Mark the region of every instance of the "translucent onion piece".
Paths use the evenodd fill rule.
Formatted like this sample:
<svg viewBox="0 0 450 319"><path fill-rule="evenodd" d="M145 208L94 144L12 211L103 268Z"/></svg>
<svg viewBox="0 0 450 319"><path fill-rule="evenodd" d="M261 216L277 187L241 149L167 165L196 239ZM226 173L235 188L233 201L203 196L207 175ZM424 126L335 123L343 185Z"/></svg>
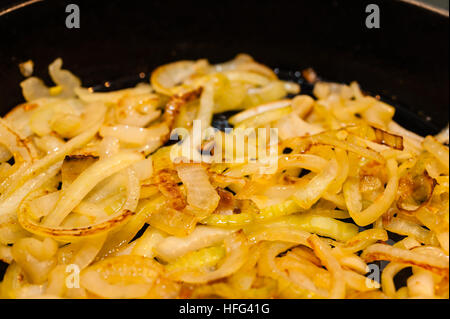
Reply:
<svg viewBox="0 0 450 319"><path fill-rule="evenodd" d="M146 156L150 154L163 145L168 139L170 131L166 122L156 124L151 127L147 128L147 138L144 145L141 147L137 148L138 151L143 153Z"/></svg>
<svg viewBox="0 0 450 319"><path fill-rule="evenodd" d="M156 255L164 260L169 261L173 260L189 252L217 244L224 240L232 231L227 229L205 226L197 226L191 234L185 237L179 237L171 236L164 239L158 244L154 248Z"/></svg>
<svg viewBox="0 0 450 319"><path fill-rule="evenodd" d="M44 225L49 226L57 226L61 224L64 219L81 201L95 186L100 181L130 165L142 159L141 154L123 152L114 156L97 162L81 173L68 188L63 191L54 211L47 216L44 220Z"/></svg>
<svg viewBox="0 0 450 319"><path fill-rule="evenodd" d="M259 229L248 233L248 237L251 242L256 243L263 241L280 241L287 242L309 246L308 239L312 234L304 230L299 229L295 226L288 226L290 225L282 226L284 225L276 227L262 227Z"/></svg>
<svg viewBox="0 0 450 319"><path fill-rule="evenodd" d="M11 247L1 244L0 245L0 260L8 264L10 264L12 263L14 259L11 252Z"/></svg>
<svg viewBox="0 0 450 319"><path fill-rule="evenodd" d="M30 211L31 215L32 214L35 219L39 219L45 216L50 212L53 210L60 195L60 191L56 191L39 197L32 200L29 205Z"/></svg>
<svg viewBox="0 0 450 319"><path fill-rule="evenodd" d="M158 230L151 227L148 227L145 232L142 236L132 243L134 243L131 253L133 255L138 255L146 257L151 258L155 257L155 248L166 238L166 234Z"/></svg>
<svg viewBox="0 0 450 319"><path fill-rule="evenodd" d="M105 298L137 298L145 296L149 291L158 277L163 272L162 266L152 259L140 256L119 256L117 257L111 257L97 263L85 269L81 274L80 282L83 287L98 296Z"/></svg>
<svg viewBox="0 0 450 319"><path fill-rule="evenodd" d="M269 243L262 249L258 263L258 274L261 276L273 278L278 282L277 293L280 298L306 298L308 299L321 297L321 296L305 287L301 280L295 281L291 280L287 274L279 268L276 261L278 255L295 246L295 244L282 242L272 242L274 243Z"/></svg>
<svg viewBox="0 0 450 319"><path fill-rule="evenodd" d="M100 157L102 158L109 157L113 155L118 153L120 149L120 144L119 139L111 136L106 136L108 137L104 137L100 144L99 149Z"/></svg>
<svg viewBox="0 0 450 319"><path fill-rule="evenodd" d="M437 141L443 144L447 144L448 145L450 141L449 136L449 125L448 123L445 129L444 129L437 135L435 137Z"/></svg>
<svg viewBox="0 0 450 319"><path fill-rule="evenodd" d="M397 170L397 162L393 159L389 159L387 163L388 172L389 176L389 180L382 196L378 197L372 205L362 211L354 210L355 205L349 203L352 201L352 192L343 193L346 194L346 201L349 211L350 215L357 225L361 226L365 226L373 222L385 212L392 204L395 199L397 192L398 184L399 180Z"/></svg>
<svg viewBox="0 0 450 319"><path fill-rule="evenodd" d="M98 158L93 156L75 155L73 156L66 156L64 159L63 164L61 168L61 181L62 183L61 188L64 189L71 185L77 177L85 170L99 160Z"/></svg>
<svg viewBox="0 0 450 319"><path fill-rule="evenodd" d="M274 125L274 126L278 128L280 138L284 140L285 139L302 136L314 135L320 133L324 131L321 127L317 125L311 124L303 120L299 117L292 113L278 120Z"/></svg>
<svg viewBox="0 0 450 319"><path fill-rule="evenodd" d="M36 137L34 138L34 142L38 149L39 149L47 154L58 151L64 144L64 142L62 139L52 135L45 135L47 136L40 137Z"/></svg>
<svg viewBox="0 0 450 319"><path fill-rule="evenodd" d="M254 61L252 57L246 54L241 53L237 55L234 59L223 63L217 64L213 66L216 71L221 72L235 70L250 71L258 73L264 75L269 78L276 79L276 75L273 70L264 65Z"/></svg>
<svg viewBox="0 0 450 319"><path fill-rule="evenodd" d="M25 274L22 268L16 263L12 263L8 268L5 274L1 285L0 286L0 296L3 298L27 298L30 294L38 296L42 294L44 290L42 285L31 285L25 278Z"/></svg>
<svg viewBox="0 0 450 319"><path fill-rule="evenodd" d="M194 69L195 61L179 61L173 63L167 64L159 67L152 72L150 80L151 84L155 90L159 93L164 94L170 96L175 93L176 93L177 85L182 82L190 76L195 73L195 67Z"/></svg>
<svg viewBox="0 0 450 319"><path fill-rule="evenodd" d="M19 240L13 245L12 254L15 260L29 277L32 283L41 284L45 282L50 271L56 263L55 255L58 247L56 242L50 238L46 238L41 241L34 238L24 238Z"/></svg>
<svg viewBox="0 0 450 319"><path fill-rule="evenodd" d="M15 107L5 115L3 119L9 123L11 127L14 127L17 132L20 133L22 138L26 138L33 134L32 130L29 126L29 122L31 110L39 105L35 103L25 103L19 105Z"/></svg>
<svg viewBox="0 0 450 319"><path fill-rule="evenodd" d="M349 223L345 223L329 217L319 216L309 213L299 213L280 218L272 222L262 225L262 227L267 228L275 229L279 227L291 227L311 233L316 233L322 236L333 238L340 241L344 241L348 240L357 234L358 228L353 224ZM261 226L256 225L253 227L261 227ZM252 226L249 227L251 230Z"/></svg>
<svg viewBox="0 0 450 319"><path fill-rule="evenodd" d="M199 88L183 93L178 94L171 96L165 107L163 119L169 128L172 129L176 119L182 107L185 107L187 103L194 101L200 97L203 90L201 86ZM166 139L164 142L169 139L169 134Z"/></svg>
<svg viewBox="0 0 450 319"><path fill-rule="evenodd" d="M177 164L176 168L178 175L185 186L187 191L187 202L193 207L202 210L202 215L212 213L218 205L220 198L216 191L211 184L205 168L201 165L183 164Z"/></svg>
<svg viewBox="0 0 450 319"><path fill-rule="evenodd" d="M66 264L74 264L78 266L80 270L84 269L92 263L105 242L106 236L102 235L97 237L89 238L89 237L79 241L75 242L63 247L59 251L59 262Z"/></svg>
<svg viewBox="0 0 450 319"><path fill-rule="evenodd" d="M10 214L15 212L24 198L32 191L42 186L46 182L58 173L62 163L60 162L50 167L50 168L24 183L23 185L9 196L0 202L0 216Z"/></svg>
<svg viewBox="0 0 450 319"><path fill-rule="evenodd" d="M58 94L58 97L65 98L75 97L75 91L74 93L75 88L81 87L81 83L80 79L73 75L70 71L61 69L63 63L61 58L59 58L49 65L49 73L54 83L61 87L61 93Z"/></svg>
<svg viewBox="0 0 450 319"><path fill-rule="evenodd" d="M331 274L333 280L332 285L330 292L330 298L344 298L345 294L345 289L346 285L344 279L344 274L342 269L339 263L333 255L330 247L325 243L316 235L312 235L308 240L313 249L322 262L327 268Z"/></svg>
<svg viewBox="0 0 450 319"><path fill-rule="evenodd" d="M293 85L291 85L286 82L278 81L280 80L271 81L266 84L264 79L261 83L262 87L252 87L248 89L246 93L247 93L242 102L243 107L250 107L285 98L288 93L288 90L296 91L300 88ZM231 82L233 83L240 84L239 82Z"/></svg>
<svg viewBox="0 0 450 319"><path fill-rule="evenodd" d="M190 252L178 258L172 262L168 263L165 268L168 273L169 278L171 273L175 273L181 271L188 271L211 268L217 265L217 264L225 255L225 249L220 246L214 246L210 247L206 247L196 251Z"/></svg>
<svg viewBox="0 0 450 319"><path fill-rule="evenodd" d="M195 284L205 283L229 276L238 270L244 263L248 253L248 245L247 240L242 232L236 232L227 237L224 242L226 253L225 259L216 270L203 272L201 271L182 271L172 274L171 276L181 281L188 283L197 283Z"/></svg>
<svg viewBox="0 0 450 319"><path fill-rule="evenodd" d="M0 136L1 144L5 146L11 153L14 157L18 157L14 160L19 161L23 161L30 162L33 158L30 150L26 143L20 138L20 135L13 130L4 119L0 118Z"/></svg>
<svg viewBox="0 0 450 319"><path fill-rule="evenodd" d="M9 214L0 216L0 244L5 245L13 244L13 243L22 238L29 236L30 234L22 228L18 221L17 215L13 214Z"/></svg>
<svg viewBox="0 0 450 319"><path fill-rule="evenodd" d="M365 231L360 232L353 237L346 241L344 245L339 247L341 250L348 253L354 253L363 250L369 246L373 244L378 241L388 241L388 233L383 229L372 228L374 229L363 230Z"/></svg>
<svg viewBox="0 0 450 319"><path fill-rule="evenodd" d="M447 169L448 172L449 168L449 148L445 146L440 143L434 138L432 136L428 136L424 139L423 143L423 147L428 151L435 156L438 161Z"/></svg>
<svg viewBox="0 0 450 319"><path fill-rule="evenodd" d="M157 196L153 198L140 203L136 209L136 214L130 218L130 220L125 223L113 234L111 234L99 254L100 257L108 256L114 253L119 249L130 242L137 233L144 225L148 220L151 215L160 211L167 206L167 202L163 196Z"/></svg>
<svg viewBox="0 0 450 319"><path fill-rule="evenodd" d="M338 166L337 161L333 158L328 164L323 171L310 180L307 185L300 188L294 195L294 199L299 206L305 209L309 209L313 204L319 200L321 196L325 193L336 177L338 172Z"/></svg>
<svg viewBox="0 0 450 319"><path fill-rule="evenodd" d="M420 267L433 272L439 275L448 277L449 265L448 256L432 256L430 255L398 248L383 244L375 244L370 246L364 250L361 256L366 262L371 262L377 260L386 260Z"/></svg>
<svg viewBox="0 0 450 319"><path fill-rule="evenodd" d="M124 96L119 100L115 109L115 118L118 124L145 127L150 123L160 117L161 111L155 109L161 105L161 98L155 94L138 94L140 95L128 96Z"/></svg>
<svg viewBox="0 0 450 319"><path fill-rule="evenodd" d="M22 93L26 101L33 101L42 98L50 97L50 91L45 85L43 81L35 77L30 77L20 83L20 85L22 88Z"/></svg>
<svg viewBox="0 0 450 319"><path fill-rule="evenodd" d="M404 137L405 139L405 137L409 139L417 142L420 144L423 140L424 138L402 127L397 123L393 121L391 121L388 126L389 131L390 131Z"/></svg>
<svg viewBox="0 0 450 319"><path fill-rule="evenodd" d="M192 233L199 219L192 213L186 210L181 211L174 209L168 206L167 208L152 212L150 216L147 221L151 226L163 231L169 234L181 237L183 236L187 236Z"/></svg>
<svg viewBox="0 0 450 319"><path fill-rule="evenodd" d="M310 154L294 154L292 155L283 155L279 157L278 164L278 169L299 168L306 169L318 173L325 169L327 166L328 162L322 157Z"/></svg>
<svg viewBox="0 0 450 319"><path fill-rule="evenodd" d="M235 128L243 128L241 129L250 128L256 128L265 126L271 122L276 121L284 117L292 111L292 107L288 106L284 108L280 108L268 111L254 116L239 123L235 124Z"/></svg>
<svg viewBox="0 0 450 319"><path fill-rule="evenodd" d="M390 219L388 223L384 226L386 230L398 234L406 236L411 236L421 242L428 245L439 245L438 241L434 234L430 231L413 222L394 217L394 218Z"/></svg>
<svg viewBox="0 0 450 319"><path fill-rule="evenodd" d="M151 157L137 162L132 165L132 169L135 171L137 176L140 181L145 180L146 180L152 177L153 171L152 159Z"/></svg>
<svg viewBox="0 0 450 319"><path fill-rule="evenodd" d="M34 174L36 174L57 162L63 160L64 157L74 150L89 142L98 131L99 126L95 126L85 129L85 132L70 140L56 152L53 152L29 165L24 165L23 167L12 174L0 184L0 191L2 196L13 191L22 184Z"/></svg>
<svg viewBox="0 0 450 319"><path fill-rule="evenodd" d="M409 265L407 264L398 263L394 262L390 262L383 270L381 277L382 291L388 296L392 298L396 298L397 296L397 292L395 287L394 280L395 275L401 271L403 269L409 267Z"/></svg>
<svg viewBox="0 0 450 319"><path fill-rule="evenodd" d="M111 231L126 223L134 214L139 198L139 181L134 173L131 169L127 169L127 196L125 202L118 212L105 221L92 225L80 227L69 227L65 228L61 227L47 227L34 221L30 216L27 203L24 203L18 213L18 219L23 228L30 232L40 236L49 237L54 237L56 240L69 242L76 241L89 236L98 237L108 231Z"/></svg>
<svg viewBox="0 0 450 319"><path fill-rule="evenodd" d="M102 126L99 131L100 135L104 137L114 137L118 139L122 142L134 145L141 145L145 143L148 137L148 134L146 129L139 127L132 126L126 125L118 125L116 126Z"/></svg>
<svg viewBox="0 0 450 319"><path fill-rule="evenodd" d="M340 192L343 184L348 177L350 168L347 153L346 151L339 148L335 150L336 155L336 159L338 163L339 166L338 171L336 178L328 190L328 192L336 194Z"/></svg>
<svg viewBox="0 0 450 319"><path fill-rule="evenodd" d="M200 121L202 129L203 130L209 127L211 124L214 111L214 92L215 94L214 86L211 82L207 82L204 87L202 94L200 98L200 105L197 114L196 119Z"/></svg>
<svg viewBox="0 0 450 319"><path fill-rule="evenodd" d="M292 104L290 100L281 100L279 101L273 102L261 105L248 109L233 116L228 120L231 124L235 125L246 120L263 113L270 111L287 107Z"/></svg>
<svg viewBox="0 0 450 319"><path fill-rule="evenodd" d="M373 150L369 149L347 141L342 141L337 138L330 136L323 134L319 134L311 137L312 142L335 146L348 151L353 152L364 157L366 157L376 161L380 163L385 163L385 159L377 152Z"/></svg>
<svg viewBox="0 0 450 319"><path fill-rule="evenodd" d="M135 87L111 92L95 92L91 89L81 88L75 88L74 90L76 94L82 101L90 103L95 102L100 102L107 103L105 102L114 103L118 103L120 99L126 96L130 95L130 96L142 94L148 94L152 92L152 89L150 85L141 83Z"/></svg>

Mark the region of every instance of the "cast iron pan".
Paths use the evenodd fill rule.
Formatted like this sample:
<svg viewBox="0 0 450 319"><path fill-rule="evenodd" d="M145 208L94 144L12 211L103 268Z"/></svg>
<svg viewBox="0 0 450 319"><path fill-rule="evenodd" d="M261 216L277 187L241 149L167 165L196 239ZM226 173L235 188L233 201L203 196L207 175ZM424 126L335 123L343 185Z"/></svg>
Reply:
<svg viewBox="0 0 450 319"><path fill-rule="evenodd" d="M449 51L449 23L448 12L423 7L413 1L387 0L370 1L340 0L300 1L278 0L184 1L88 0L2 1L0 9L0 114L4 115L10 109L23 101L19 85L23 78L16 65L31 58L35 64L35 74L50 83L46 67L57 57L63 57L65 67L83 79L83 86L92 86L98 90L108 90L102 84L107 81L113 84L108 89L117 89L131 86L142 80L138 75L143 72L146 80L155 66L181 59L207 58L212 62L226 61L241 52L250 53L256 60L275 68L281 78L296 81L302 85L303 93L311 93L311 88L297 72L312 66L323 79L339 82L358 81L364 90L382 98L397 107L396 120L405 127L422 135L438 133L448 123L449 99L449 75L448 71ZM379 4L381 21L379 29L368 29L365 25L366 16L365 7L371 3ZM65 24L67 14L65 10L69 2L80 5L80 29L68 29ZM214 125L219 128L226 127L228 114L215 115ZM403 285L408 271L397 275L397 285ZM0 279L7 264L0 263Z"/></svg>

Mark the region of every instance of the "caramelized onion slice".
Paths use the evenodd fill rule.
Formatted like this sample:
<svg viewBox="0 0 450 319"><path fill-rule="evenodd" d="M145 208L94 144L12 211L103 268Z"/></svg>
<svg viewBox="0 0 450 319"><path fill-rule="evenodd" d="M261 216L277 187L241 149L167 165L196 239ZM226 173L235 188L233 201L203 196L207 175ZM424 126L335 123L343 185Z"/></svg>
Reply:
<svg viewBox="0 0 450 319"><path fill-rule="evenodd" d="M134 211L136 208L139 198L139 193L140 187L138 178L132 169L127 169L127 196L125 202L116 214L114 214L108 219L92 225L88 225L80 227L62 227L46 226L35 221L32 217L29 211L29 207L28 203L23 203L18 212L18 221L23 228L28 231L39 236L52 237L63 242L68 242L77 241L86 237L103 235L105 232L113 230L127 222L131 217L135 215Z"/></svg>
<svg viewBox="0 0 450 319"><path fill-rule="evenodd" d="M181 180L186 187L187 193L187 202L193 207L202 211L202 215L207 215L213 212L218 205L220 198L217 192L211 184L205 167L201 165L189 164L179 164L175 166Z"/></svg>
<svg viewBox="0 0 450 319"><path fill-rule="evenodd" d="M384 145L388 146L397 150L402 150L404 149L403 142L403 137L401 136L389 133L388 132L378 128L374 127L371 127L374 129L375 137L375 142Z"/></svg>

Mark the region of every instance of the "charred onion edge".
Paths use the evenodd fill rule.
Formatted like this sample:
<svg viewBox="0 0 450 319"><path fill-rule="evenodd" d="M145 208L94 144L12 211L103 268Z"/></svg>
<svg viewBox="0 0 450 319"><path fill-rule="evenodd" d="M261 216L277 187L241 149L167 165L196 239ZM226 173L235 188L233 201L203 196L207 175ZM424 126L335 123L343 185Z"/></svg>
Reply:
<svg viewBox="0 0 450 319"><path fill-rule="evenodd" d="M172 129L176 118L179 113L181 108L188 103L193 101L199 98L203 90L202 86L188 92L171 96L164 109L163 120L168 126L170 131ZM161 141L165 142L170 138L170 132L167 136L163 137Z"/></svg>
<svg viewBox="0 0 450 319"><path fill-rule="evenodd" d="M28 138L22 139L18 133L16 132L5 123L3 123L3 120L0 120L0 124L7 132L11 134L15 137L17 146L22 148L28 153L29 157L30 158L24 158L21 154L21 159L25 161L26 162L31 162L35 159L30 148L28 144L30 141ZM10 149L9 149L10 148L6 145L7 148L11 151L14 151ZM17 154L12 153L15 158Z"/></svg>
<svg viewBox="0 0 450 319"><path fill-rule="evenodd" d="M403 139L403 137L399 135L393 134L373 126L371 126L374 131L376 137L374 141L375 142L382 145L385 145L397 150L404 150ZM385 140L384 136L392 137L397 143L389 143L389 141Z"/></svg>
<svg viewBox="0 0 450 319"><path fill-rule="evenodd" d="M130 218L136 213L129 210L125 210L119 215L111 219L101 223L94 225L87 226L83 227L73 228L54 228L42 226L27 220L26 216L28 213L26 208L19 211L18 215L18 219L23 228L28 231L37 235L45 235L51 237L69 237L90 236L97 235L102 231L114 228L118 226L122 223L126 221Z"/></svg>
<svg viewBox="0 0 450 319"><path fill-rule="evenodd" d="M154 177L154 185L156 185L161 193L167 198L172 208L179 210L183 210L187 206L187 202L186 197L179 187L176 179L177 173L175 170L169 169L161 169Z"/></svg>

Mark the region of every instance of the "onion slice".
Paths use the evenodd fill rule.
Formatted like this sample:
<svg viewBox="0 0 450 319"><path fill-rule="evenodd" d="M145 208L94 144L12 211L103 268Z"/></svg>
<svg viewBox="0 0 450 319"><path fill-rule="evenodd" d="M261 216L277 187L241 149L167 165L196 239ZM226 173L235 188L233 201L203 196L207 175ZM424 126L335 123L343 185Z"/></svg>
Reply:
<svg viewBox="0 0 450 319"><path fill-rule="evenodd" d="M78 227L49 227L38 223L31 218L27 202L24 203L18 213L18 218L19 222L25 230L40 236L51 237L64 242L69 242L76 241L89 236L98 236L103 234L107 231L111 231L127 222L131 217L135 215L134 211L136 208L139 198L139 181L135 173L131 169L127 169L127 196L125 202L119 211L108 219L97 224Z"/></svg>
<svg viewBox="0 0 450 319"><path fill-rule="evenodd" d="M179 84L195 73L195 61L179 61L177 62L171 63L161 66L154 70L151 76L150 80L151 84L155 90L159 93L170 96L176 93Z"/></svg>
<svg viewBox="0 0 450 319"><path fill-rule="evenodd" d="M171 236L164 239L154 248L156 255L167 261L173 260L189 252L217 244L224 240L227 236L231 234L232 230L215 227L203 226L197 226L191 234L185 237L179 237Z"/></svg>
<svg viewBox="0 0 450 319"><path fill-rule="evenodd" d="M244 263L247 257L249 247L245 236L241 230L232 234L224 240L226 251L226 256L224 262L215 270L210 272L192 271L182 271L171 274L171 278L188 283L197 284L205 283L229 276L238 270Z"/></svg>
<svg viewBox="0 0 450 319"><path fill-rule="evenodd" d="M313 204L317 202L320 198L327 190L337 176L338 170L338 165L336 159L332 159L328 164L323 171L311 179L306 185L301 187L294 195L294 199L299 206L304 209L309 209Z"/></svg>
<svg viewBox="0 0 450 319"><path fill-rule="evenodd" d="M431 136L427 136L423 141L422 146L423 144L424 150L425 149L435 156L438 161L446 168L448 173L449 167L449 148L445 146L438 142L435 138Z"/></svg>
<svg viewBox="0 0 450 319"><path fill-rule="evenodd" d="M32 191L42 186L46 182L57 174L59 171L62 163L58 162L45 171L33 178L29 180L25 183L8 197L4 200L0 202L0 216L10 214L15 212L24 198Z"/></svg>
<svg viewBox="0 0 450 319"><path fill-rule="evenodd" d="M111 257L97 263L87 268L81 273L80 282L83 287L98 296L105 298L136 298L145 296L149 291L157 279L163 271L163 267L151 258L129 255L131 256L123 256Z"/></svg>
<svg viewBox="0 0 450 319"><path fill-rule="evenodd" d="M20 138L20 134L16 133L8 124L4 119L0 118L0 138L1 144L6 146L6 147L12 154L15 157L18 155L20 158L15 158L16 161L22 161L29 162L33 160L33 155L32 157L31 151L25 141Z"/></svg>
<svg viewBox="0 0 450 319"><path fill-rule="evenodd" d="M72 184L63 191L54 211L49 214L44 220L44 224L47 226L59 226L65 218L95 186L100 181L130 165L142 159L142 155L135 153L131 153L123 152L99 161L95 163L88 168L75 179Z"/></svg>
<svg viewBox="0 0 450 319"><path fill-rule="evenodd" d="M378 219L381 215L387 211L394 201L397 194L398 184L399 180L398 175L397 162L393 159L388 159L387 165L389 176L389 180L385 189L384 193L373 202L372 205L361 211L353 204L349 204L353 201L353 193L349 190L355 188L344 185L344 194L350 215L357 225L362 226L366 226Z"/></svg>
<svg viewBox="0 0 450 319"><path fill-rule="evenodd" d="M18 188L35 174L39 174L41 171L59 161L63 160L65 156L72 152L74 150L86 144L92 139L99 129L99 125L95 125L87 129L81 134L73 138L56 151L51 153L40 159L32 163L23 166L5 179L0 186L0 193L2 193L2 197L4 197Z"/></svg>
<svg viewBox="0 0 450 319"><path fill-rule="evenodd" d="M402 150L404 149L403 142L403 137L401 136L389 133L381 129L375 127L371 127L374 129L375 135L375 142L384 145L386 145L393 148L397 150Z"/></svg>
<svg viewBox="0 0 450 319"><path fill-rule="evenodd" d="M181 180L186 187L187 193L187 202L193 207L202 211L202 215L207 215L213 212L219 204L220 197L211 184L206 170L202 165L190 164L177 164L176 169Z"/></svg>
<svg viewBox="0 0 450 319"><path fill-rule="evenodd" d="M449 277L449 261L448 256L434 256L394 247L384 244L375 244L370 246L364 250L361 256L366 262L370 262L378 260L383 260L415 266L431 271L439 275Z"/></svg>
<svg viewBox="0 0 450 319"><path fill-rule="evenodd" d="M290 106L291 104L291 100L285 99L286 100L282 100L264 104L248 109L233 116L228 120L231 124L235 125L246 120L258 115L266 112L284 108Z"/></svg>
<svg viewBox="0 0 450 319"><path fill-rule="evenodd" d="M308 241L316 254L329 271L331 274L333 280L331 289L329 297L334 299L339 298L341 299L345 297L345 290L346 284L344 278L344 272L336 258L333 256L331 248L321 239L317 235L312 235L308 240Z"/></svg>

